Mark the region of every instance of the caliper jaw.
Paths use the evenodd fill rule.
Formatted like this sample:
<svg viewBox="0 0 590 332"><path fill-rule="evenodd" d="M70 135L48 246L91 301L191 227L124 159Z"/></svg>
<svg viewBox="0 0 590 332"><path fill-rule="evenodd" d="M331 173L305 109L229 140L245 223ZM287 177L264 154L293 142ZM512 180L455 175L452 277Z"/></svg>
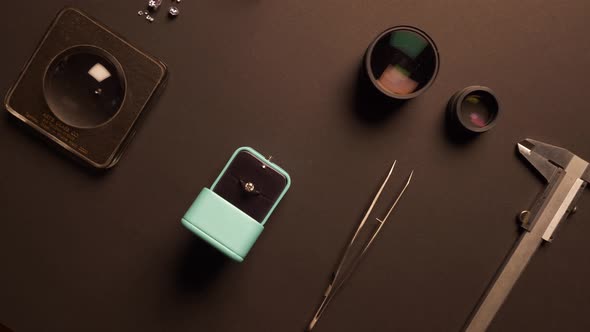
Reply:
<svg viewBox="0 0 590 332"><path fill-rule="evenodd" d="M518 149L522 156L529 161L529 162L549 183L553 176L559 168L554 164L537 152L537 146L531 142L537 142L529 139L527 139L518 143Z"/></svg>
<svg viewBox="0 0 590 332"><path fill-rule="evenodd" d="M521 148L521 146L530 151L529 155L530 154L538 155L540 159L553 164L563 169L567 167L575 155L566 149L538 141L530 139L526 139L518 143L519 151ZM544 162L540 165L531 162L541 173L543 170L543 166Z"/></svg>
<svg viewBox="0 0 590 332"><path fill-rule="evenodd" d="M534 227L540 212L546 208L549 204L553 204L550 199L558 188L558 184L566 177L577 179L565 198L570 203L559 207L559 212L547 229L543 231L542 239L548 242L551 242L558 227L571 213L575 211L577 201L586 184L590 179L590 168L587 163L569 151L565 149L531 139L526 139L518 143L518 150L545 179L548 184L547 188L537 197L531 209L521 212L519 216L522 227L530 233ZM564 189L559 189L562 193ZM574 174L568 173L568 170ZM581 168L582 172L578 172Z"/></svg>

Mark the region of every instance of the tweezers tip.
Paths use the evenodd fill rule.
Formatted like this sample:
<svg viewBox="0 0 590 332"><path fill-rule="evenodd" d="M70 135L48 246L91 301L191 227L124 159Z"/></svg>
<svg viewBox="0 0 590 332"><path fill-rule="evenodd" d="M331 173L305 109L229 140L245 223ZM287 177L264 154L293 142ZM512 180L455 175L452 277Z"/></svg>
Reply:
<svg viewBox="0 0 590 332"><path fill-rule="evenodd" d="M395 168L397 161L398 160L394 160L394 161L391 166L390 170L393 170Z"/></svg>
<svg viewBox="0 0 590 332"><path fill-rule="evenodd" d="M397 160L394 160L394 161L391 166L388 174L388 177L392 174L397 162Z"/></svg>

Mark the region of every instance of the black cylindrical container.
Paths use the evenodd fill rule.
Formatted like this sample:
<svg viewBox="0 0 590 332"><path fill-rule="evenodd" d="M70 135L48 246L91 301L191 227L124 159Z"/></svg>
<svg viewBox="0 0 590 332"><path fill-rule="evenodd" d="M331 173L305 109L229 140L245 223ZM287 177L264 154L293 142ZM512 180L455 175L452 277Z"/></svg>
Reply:
<svg viewBox="0 0 590 332"><path fill-rule="evenodd" d="M495 126L496 124L500 108L495 93L487 87L481 86L469 86L455 93L451 98L447 106L448 115L451 123L471 133L481 133L489 130Z"/></svg>
<svg viewBox="0 0 590 332"><path fill-rule="evenodd" d="M437 75L439 68L439 55L434 41L422 30L408 26L396 26L381 33L370 45L365 55L364 66L364 72L375 88L383 94L394 99L403 100L411 99L420 95L431 86Z"/></svg>

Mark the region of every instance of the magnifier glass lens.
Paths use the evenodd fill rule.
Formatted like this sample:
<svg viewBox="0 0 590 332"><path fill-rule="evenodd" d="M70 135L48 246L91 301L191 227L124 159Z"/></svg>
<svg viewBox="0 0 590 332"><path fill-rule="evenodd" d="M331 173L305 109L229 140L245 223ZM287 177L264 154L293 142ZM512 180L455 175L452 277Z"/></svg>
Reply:
<svg viewBox="0 0 590 332"><path fill-rule="evenodd" d="M409 95L423 88L433 79L436 74L437 68L437 58L436 51L433 44L427 36L416 31L403 28L399 28L391 31L381 36L376 42L372 51L370 68L377 85L382 89L390 93L397 95Z"/></svg>
<svg viewBox="0 0 590 332"><path fill-rule="evenodd" d="M100 49L88 46L80 46L68 50L57 57L49 66L44 78L44 93L47 104L56 117L68 125L81 128L96 127L110 120L119 110L125 95L125 82L121 67L112 56Z"/></svg>
<svg viewBox="0 0 590 332"><path fill-rule="evenodd" d="M473 93L464 98L461 105L461 110L459 115L464 123L469 123L476 127L482 128L488 125L493 119L497 105L495 99L490 96L490 95L482 93Z"/></svg>

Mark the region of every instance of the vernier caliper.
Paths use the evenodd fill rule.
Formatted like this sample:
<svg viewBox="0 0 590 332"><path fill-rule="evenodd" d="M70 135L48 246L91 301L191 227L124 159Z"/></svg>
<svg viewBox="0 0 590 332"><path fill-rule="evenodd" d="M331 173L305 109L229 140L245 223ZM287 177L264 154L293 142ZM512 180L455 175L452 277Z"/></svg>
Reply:
<svg viewBox="0 0 590 332"><path fill-rule="evenodd" d="M552 242L556 230L565 218L576 209L576 202L590 179L590 170L589 163L565 149L530 139L526 139L518 143L518 150L541 174L546 180L548 184L546 188L536 200L530 210L522 212L519 217L523 231L516 243L473 313L465 328L465 332L479 332L487 329L520 276L536 251L543 242Z"/></svg>

